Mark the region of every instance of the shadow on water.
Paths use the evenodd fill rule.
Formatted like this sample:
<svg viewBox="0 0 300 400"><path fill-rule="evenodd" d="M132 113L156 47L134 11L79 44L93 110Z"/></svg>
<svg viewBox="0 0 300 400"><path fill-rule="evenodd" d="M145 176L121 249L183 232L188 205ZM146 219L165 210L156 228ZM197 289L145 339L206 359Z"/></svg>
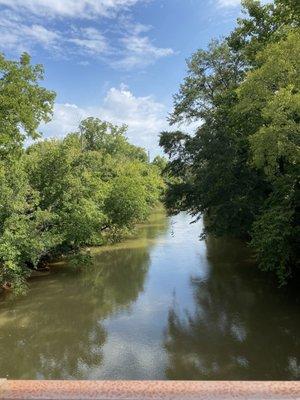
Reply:
<svg viewBox="0 0 300 400"><path fill-rule="evenodd" d="M209 262L209 273L204 280L196 274L190 277L190 282L196 307L195 312L182 315L176 310L176 304L170 308L164 345L169 357L166 375L168 379L247 380L288 380L300 378L300 323L299 312L300 300L299 295L289 290L280 290L274 286L274 281L270 281L265 274L259 272L251 257L250 250L236 240L209 239L206 241L207 255Z"/></svg>

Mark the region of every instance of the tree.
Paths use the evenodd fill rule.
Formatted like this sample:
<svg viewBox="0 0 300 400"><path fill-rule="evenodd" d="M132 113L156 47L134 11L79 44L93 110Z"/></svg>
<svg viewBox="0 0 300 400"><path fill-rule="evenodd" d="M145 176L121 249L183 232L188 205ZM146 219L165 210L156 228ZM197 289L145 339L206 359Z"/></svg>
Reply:
<svg viewBox="0 0 300 400"><path fill-rule="evenodd" d="M162 173L165 169L167 165L167 161L168 162L166 158L158 155L153 159L152 164L156 166L157 166Z"/></svg>
<svg viewBox="0 0 300 400"><path fill-rule="evenodd" d="M256 65L256 54L260 51L269 43L275 43L288 34L290 28L296 28L300 26L300 6L298 0L276 0L263 4L257 0L243 0L243 13L246 17L237 19L237 26L230 34L227 39L229 46L236 52L240 53L242 58L245 60L246 65L251 66Z"/></svg>
<svg viewBox="0 0 300 400"><path fill-rule="evenodd" d="M31 260L34 264L37 260L37 254L43 251L45 243L50 238L39 234L39 228L48 219L50 215L40 213L37 209L39 194L30 186L23 158L23 143L26 138L34 139L40 136L37 130L40 123L49 121L52 111L55 94L39 85L39 80L43 79L43 69L41 65L31 66L30 61L30 56L24 53L18 62L6 60L4 56L0 54L0 264L0 282L14 282L16 287L22 288L26 274L20 261L24 259ZM30 252L31 257L27 257Z"/></svg>
<svg viewBox="0 0 300 400"><path fill-rule="evenodd" d="M170 184L166 199L166 205L174 211L186 210L195 216L203 213L207 214L206 232L221 235L226 234L247 237L253 219L253 215L257 212L259 200L263 194L264 188L259 179L259 173L248 166L247 162L249 149L247 138L240 135L242 122L234 109L237 99L236 90L244 74L244 64L237 54L232 52L226 43L219 43L213 42L207 51L197 51L188 62L188 75L175 98L175 107L170 119L171 123L184 121L199 120L199 126L193 137L179 131L161 133L160 143L171 159L167 169L178 180Z"/></svg>
<svg viewBox="0 0 300 400"><path fill-rule="evenodd" d="M106 121L101 121L100 119L92 117L88 117L80 123L79 132L83 150L90 150L101 151L109 154L113 156L116 155L120 156L121 155L137 158L143 161L147 161L147 156L144 149L131 145L128 141L125 136L127 129L127 125L118 126Z"/></svg>
<svg viewBox="0 0 300 400"><path fill-rule="evenodd" d="M272 43L256 55L259 67L247 74L247 78L240 87L238 92L240 100L237 109L248 119L253 121L248 132L251 152L251 161L256 168L263 171L271 187L270 193L263 203L261 212L253 226L252 244L256 252L260 264L264 270L270 270L276 273L282 284L292 272L292 268L296 263L296 254L299 243L299 195L300 149L300 30L292 30L285 38L276 43Z"/></svg>
<svg viewBox="0 0 300 400"><path fill-rule="evenodd" d="M169 181L165 202L171 212L188 211L197 218L205 214L205 232L218 236L227 235L250 239L257 255L260 268L275 272L281 284L295 271L297 240L299 233L299 123L299 27L300 17L298 2L278 0L264 5L254 0L243 1L246 18L239 19L237 28L222 42L213 41L207 50L198 50L188 61L188 74L174 99L174 110L170 117L170 124L198 121L198 128L193 136L180 131L161 132L160 144L170 159L166 169L173 178Z"/></svg>
<svg viewBox="0 0 300 400"><path fill-rule="evenodd" d="M20 149L25 139L28 138L36 139L40 135L37 129L41 122L48 122L52 114L55 93L40 86L38 81L42 80L44 73L42 65L31 66L30 61L30 57L26 52L21 56L20 61L10 61L0 54L0 151L0 155L11 153L14 149Z"/></svg>

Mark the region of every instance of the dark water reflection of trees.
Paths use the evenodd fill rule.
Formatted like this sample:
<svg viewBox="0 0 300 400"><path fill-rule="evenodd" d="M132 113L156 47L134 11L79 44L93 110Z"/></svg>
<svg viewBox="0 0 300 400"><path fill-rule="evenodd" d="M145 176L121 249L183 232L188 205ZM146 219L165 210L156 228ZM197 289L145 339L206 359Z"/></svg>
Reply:
<svg viewBox="0 0 300 400"><path fill-rule="evenodd" d="M129 309L143 289L149 265L149 249L152 245L139 241L133 243L133 250L130 245L101 252L94 257L94 264L82 272L75 272L68 268L62 267L58 268L49 276L32 282L28 295L22 298L14 299L8 299L0 304L0 377L31 379L62 379L60 377L78 379L89 379L90 371L101 366L103 358L102 349L107 337L103 320L115 313ZM161 232L166 229L166 223L162 224L145 226L139 233L143 240L157 236Z"/></svg>
<svg viewBox="0 0 300 400"><path fill-rule="evenodd" d="M300 336L299 298L291 289L280 291L274 287L274 282L266 282L266 275L259 274L250 257L245 260L246 249L233 241L224 241L209 239L207 243L207 254L210 264L210 272L205 281L196 276L192 276L190 282L193 291L196 310L194 314L181 315L174 305L170 310L165 340L165 347L169 356L169 363L165 373L168 379L233 379L237 380L294 379L300 379Z"/></svg>

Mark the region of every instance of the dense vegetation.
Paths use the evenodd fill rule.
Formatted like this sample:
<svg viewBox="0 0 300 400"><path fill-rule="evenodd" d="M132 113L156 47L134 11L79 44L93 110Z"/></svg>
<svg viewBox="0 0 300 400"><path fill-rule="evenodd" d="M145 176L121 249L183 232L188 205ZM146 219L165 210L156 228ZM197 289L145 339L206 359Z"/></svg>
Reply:
<svg viewBox="0 0 300 400"><path fill-rule="evenodd" d="M174 98L174 110L170 117L170 124L195 121L200 125L193 136L179 130L161 133L160 143L169 158L167 172L173 177L169 181L166 203L171 212L186 210L196 217L203 214L206 218L205 234L209 233L217 236L229 235L249 240L254 250L261 268L276 274L280 284L284 284L295 275L300 262L296 252L299 247L299 167L300 119L300 3L296 0L279 0L263 5L257 0L244 0L243 5L245 17L238 19L236 28L224 41L213 41L207 50L198 50L188 61L188 74Z"/></svg>
<svg viewBox="0 0 300 400"><path fill-rule="evenodd" d="M77 132L70 133L63 139L36 141L40 136L38 129L39 123L50 121L55 97L54 93L40 86L39 82L43 77L43 69L40 65L32 66L28 55L24 54L19 61L9 61L0 55L0 252L0 285L13 286L15 290L23 290L27 278L33 269L37 268L52 257L64 254L77 254L82 246L100 244L108 240L116 240L133 228L136 223L145 219L158 200L163 186L159 167L149 163L144 150L130 144L125 137L126 126L119 127L92 117L81 122ZM23 146L27 138L31 140L31 146Z"/></svg>

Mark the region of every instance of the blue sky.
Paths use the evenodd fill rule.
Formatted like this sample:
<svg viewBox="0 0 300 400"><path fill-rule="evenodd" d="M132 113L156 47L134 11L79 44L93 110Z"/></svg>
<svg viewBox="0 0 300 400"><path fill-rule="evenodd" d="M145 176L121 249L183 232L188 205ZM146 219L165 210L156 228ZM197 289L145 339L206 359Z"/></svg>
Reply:
<svg viewBox="0 0 300 400"><path fill-rule="evenodd" d="M1 36L0 51L10 58L17 58L23 50L31 53L34 63L43 63L46 72L44 85L57 92L54 117L52 122L40 128L46 137L60 137L75 129L81 119L91 115L116 123L128 123L128 135L132 143L145 147L154 155L158 152L157 137L160 131L168 127L166 119L172 108L172 95L176 93L186 71L185 61L197 48L206 48L210 39L224 36L234 27L236 18L240 15L240 0L0 0L0 32Z"/></svg>

